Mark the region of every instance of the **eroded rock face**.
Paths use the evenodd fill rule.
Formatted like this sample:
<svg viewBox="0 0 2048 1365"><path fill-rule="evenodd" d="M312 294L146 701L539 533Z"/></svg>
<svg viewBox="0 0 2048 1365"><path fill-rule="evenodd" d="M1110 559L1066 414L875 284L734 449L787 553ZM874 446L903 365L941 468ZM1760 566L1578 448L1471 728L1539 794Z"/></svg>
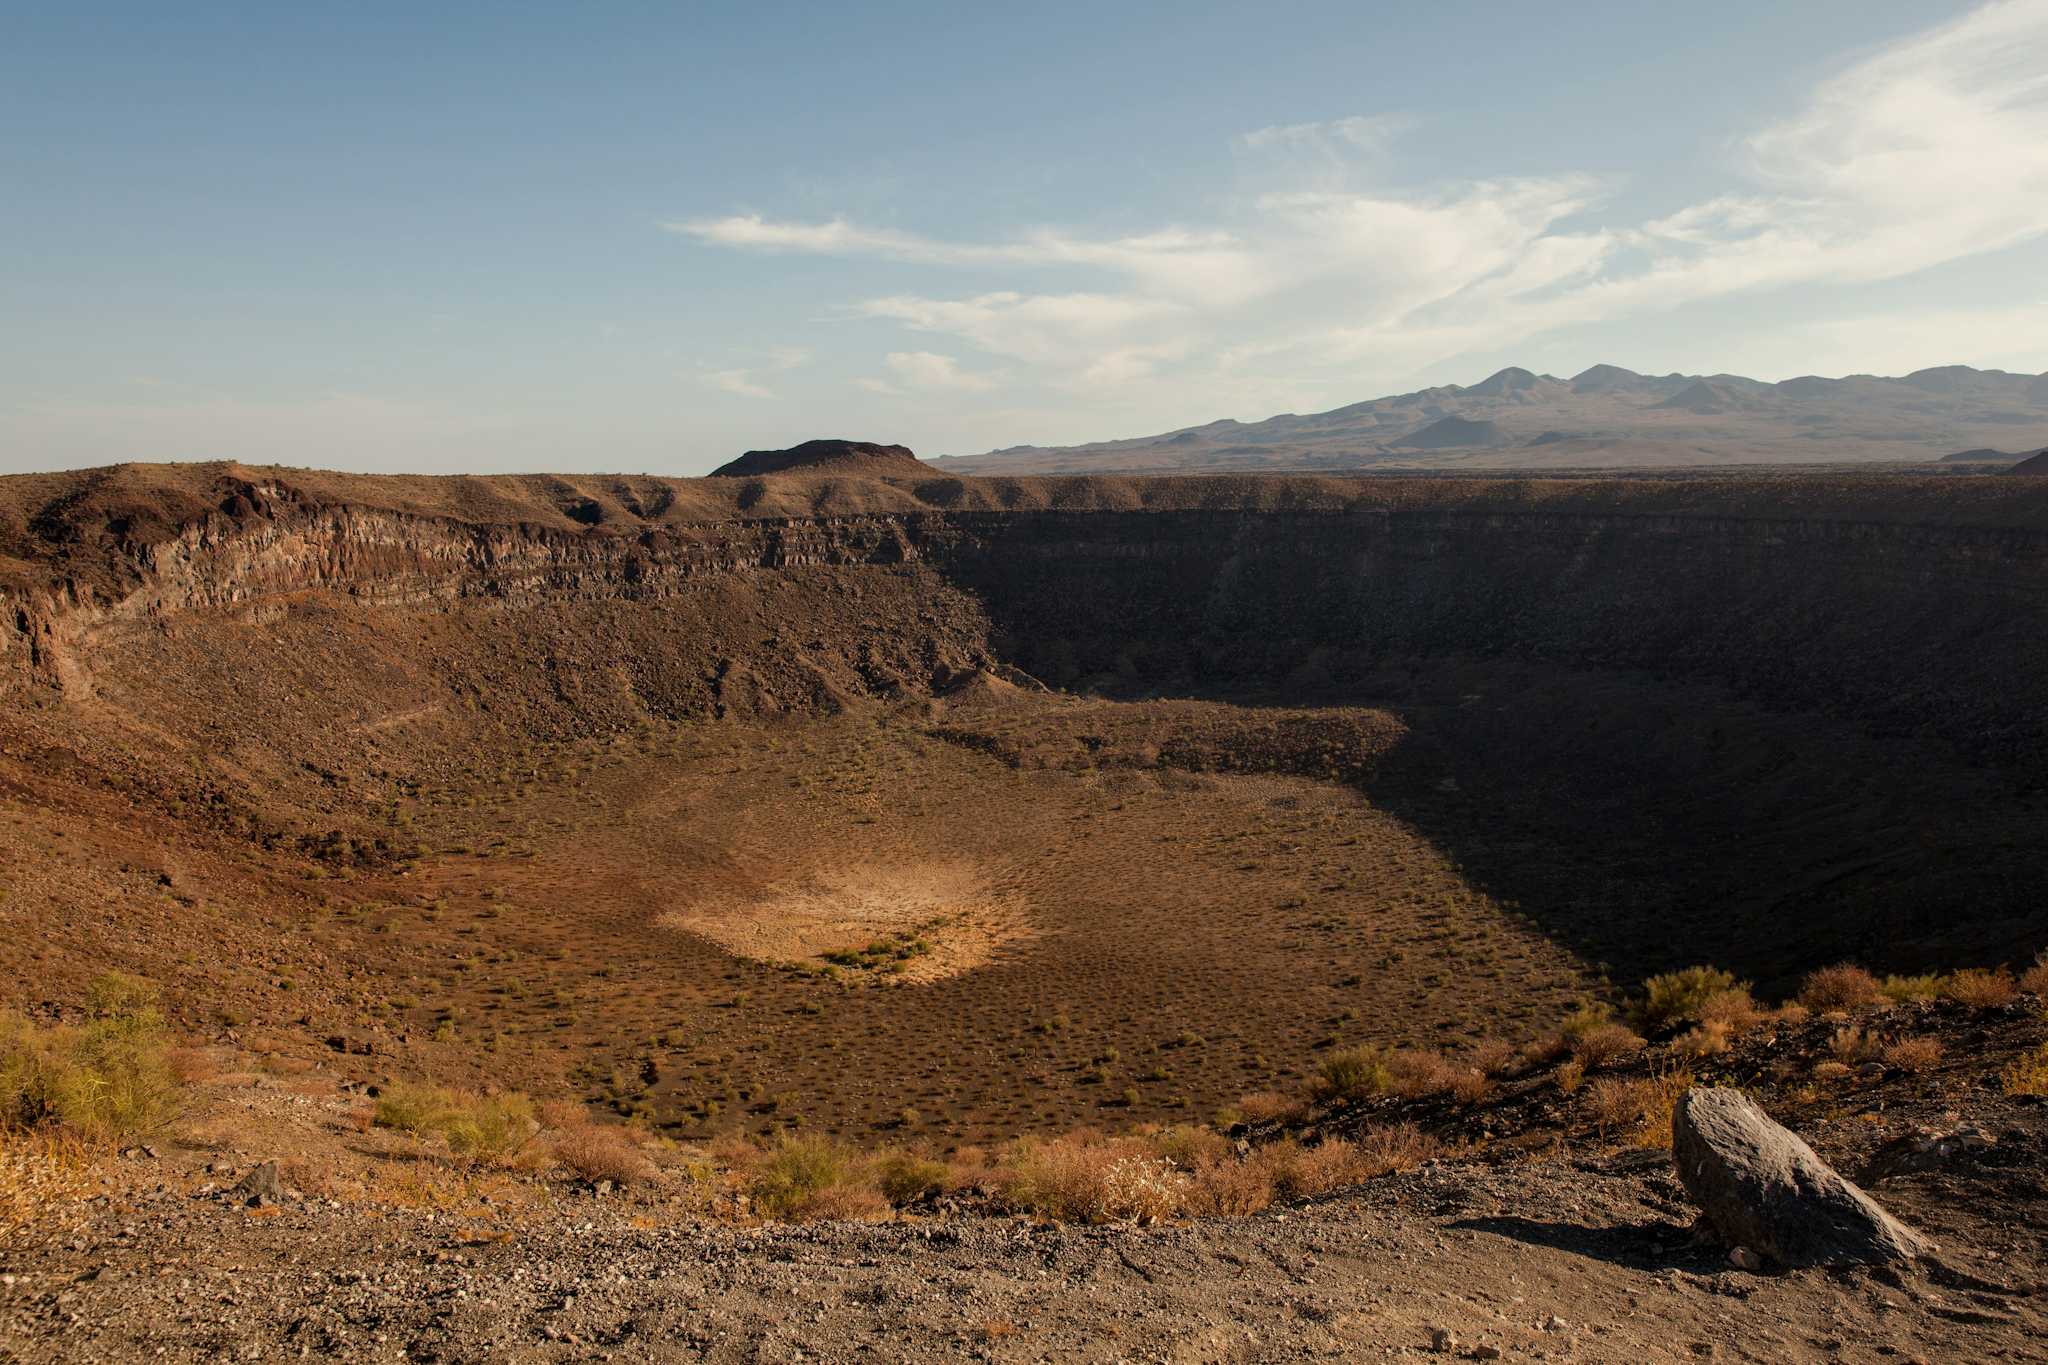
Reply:
<svg viewBox="0 0 2048 1365"><path fill-rule="evenodd" d="M1674 1155L1679 1177L1713 1229L1732 1247L1747 1248L1784 1267L1835 1266L1904 1261L1932 1252L1934 1244L1896 1220L1820 1158L1804 1141L1768 1117L1754 1101L1732 1089L1694 1088L1680 1099L1674 1117Z"/></svg>

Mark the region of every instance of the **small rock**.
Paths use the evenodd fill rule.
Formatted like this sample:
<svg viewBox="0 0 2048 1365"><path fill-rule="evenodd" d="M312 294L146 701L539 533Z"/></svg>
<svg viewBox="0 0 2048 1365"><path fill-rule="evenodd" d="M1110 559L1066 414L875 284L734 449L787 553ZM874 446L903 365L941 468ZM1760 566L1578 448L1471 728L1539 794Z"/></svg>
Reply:
<svg viewBox="0 0 2048 1365"><path fill-rule="evenodd" d="M1761 1269L1761 1258L1745 1247L1737 1246L1728 1251L1728 1261L1739 1269L1752 1272Z"/></svg>
<svg viewBox="0 0 2048 1365"><path fill-rule="evenodd" d="M285 1193L279 1174L275 1160L264 1162L251 1170L227 1192L231 1195L244 1198L249 1207L273 1207L284 1203Z"/></svg>
<svg viewBox="0 0 2048 1365"><path fill-rule="evenodd" d="M1565 1330L1567 1326L1567 1321L1553 1313L1545 1316L1540 1323L1541 1330L1548 1332L1553 1332Z"/></svg>
<svg viewBox="0 0 2048 1365"><path fill-rule="evenodd" d="M1474 1346L1471 1354L1472 1358L1478 1360L1498 1360L1502 1358L1503 1354L1502 1348L1496 1345L1485 1343Z"/></svg>
<svg viewBox="0 0 2048 1365"><path fill-rule="evenodd" d="M1458 1341L1455 1335L1446 1328L1434 1328L1431 1333L1431 1350L1440 1354L1454 1353L1458 1347Z"/></svg>

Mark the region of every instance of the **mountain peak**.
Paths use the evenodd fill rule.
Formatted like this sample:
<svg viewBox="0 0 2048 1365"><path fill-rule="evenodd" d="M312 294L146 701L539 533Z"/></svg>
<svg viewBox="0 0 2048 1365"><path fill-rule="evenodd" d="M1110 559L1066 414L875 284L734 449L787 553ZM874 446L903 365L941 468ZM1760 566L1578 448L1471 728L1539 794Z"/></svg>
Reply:
<svg viewBox="0 0 2048 1365"><path fill-rule="evenodd" d="M1462 393L1469 396L1498 397L1535 388L1541 381L1539 376L1528 370L1518 367L1508 367L1499 371Z"/></svg>

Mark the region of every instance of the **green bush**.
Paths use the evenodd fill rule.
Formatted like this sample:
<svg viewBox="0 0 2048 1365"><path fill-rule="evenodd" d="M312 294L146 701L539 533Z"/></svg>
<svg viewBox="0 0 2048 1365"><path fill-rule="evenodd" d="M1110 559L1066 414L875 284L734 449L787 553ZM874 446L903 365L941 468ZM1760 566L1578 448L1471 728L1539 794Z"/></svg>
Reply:
<svg viewBox="0 0 2048 1365"><path fill-rule="evenodd" d="M1391 1076L1381 1050L1368 1044L1335 1052L1323 1059L1311 1088L1314 1098L1320 1102L1361 1099L1384 1092L1391 1085Z"/></svg>
<svg viewBox="0 0 2048 1365"><path fill-rule="evenodd" d="M1701 1016L1701 1009L1709 999L1718 994L1747 989L1746 984L1738 982L1731 972L1707 966L1697 966L1651 977L1644 982L1644 995L1634 1011L1638 1027L1653 1031L1683 1022L1697 1022Z"/></svg>
<svg viewBox="0 0 2048 1365"><path fill-rule="evenodd" d="M110 1143L130 1142L159 1133L177 1118L181 1108L181 1086L170 1059L157 986L140 978L110 972L95 980L88 993L87 1022L81 1027L40 1028L17 1014L0 1015L0 1121L16 1127L58 1122L90 1139Z"/></svg>
<svg viewBox="0 0 2048 1365"><path fill-rule="evenodd" d="M928 1196L944 1192L950 1181L950 1169L942 1162L902 1152L892 1152L883 1157L877 1165L875 1173L881 1194L893 1205L900 1207Z"/></svg>
<svg viewBox="0 0 2048 1365"><path fill-rule="evenodd" d="M440 1130L451 1151L459 1156L478 1161L499 1161L509 1158L524 1147L538 1127L531 1102L524 1094L508 1093L474 1100L452 1112L442 1124Z"/></svg>
<svg viewBox="0 0 2048 1365"><path fill-rule="evenodd" d="M414 1136L424 1136L436 1130L453 1107L454 1098L451 1092L436 1087L400 1082L384 1087L378 1097L373 1121L376 1125Z"/></svg>
<svg viewBox="0 0 2048 1365"><path fill-rule="evenodd" d="M856 1165L847 1151L827 1137L784 1135L763 1159L753 1180L752 1193L758 1207L770 1217L800 1219L807 1215L828 1191L852 1183Z"/></svg>
<svg viewBox="0 0 2048 1365"><path fill-rule="evenodd" d="M414 1137L440 1136L454 1155L473 1161L501 1161L520 1151L538 1129L531 1100L517 1091L484 1096L443 1088L403 1082L386 1087L379 1095L373 1123Z"/></svg>

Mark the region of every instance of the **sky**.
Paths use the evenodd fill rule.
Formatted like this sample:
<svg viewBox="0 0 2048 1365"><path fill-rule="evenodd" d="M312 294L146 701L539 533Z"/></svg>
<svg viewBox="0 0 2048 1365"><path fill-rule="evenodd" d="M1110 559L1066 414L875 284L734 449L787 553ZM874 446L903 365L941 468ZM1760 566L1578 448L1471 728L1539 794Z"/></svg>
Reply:
<svg viewBox="0 0 2048 1365"><path fill-rule="evenodd" d="M1942 364L2048 371L2048 0L1582 3L1550 9L1466 1L1071 4L483 3L73 3L0 8L0 473L146 460L222 459L368 470L701 473L740 452L826 435L903 442L926 456L1142 435L1222 418L1313 411L1519 365L1564 376L1603 361L1647 372L1891 374Z"/></svg>

